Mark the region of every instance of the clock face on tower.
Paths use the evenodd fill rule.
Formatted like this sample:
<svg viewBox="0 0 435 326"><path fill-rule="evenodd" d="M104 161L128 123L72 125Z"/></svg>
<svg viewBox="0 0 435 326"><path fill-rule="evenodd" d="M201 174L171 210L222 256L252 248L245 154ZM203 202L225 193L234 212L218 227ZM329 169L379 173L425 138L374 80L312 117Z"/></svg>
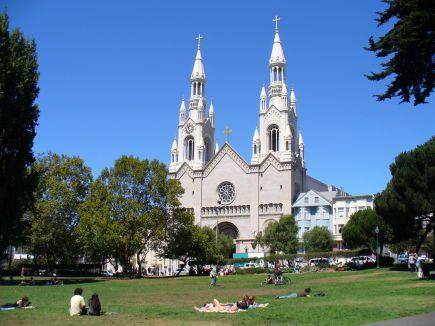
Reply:
<svg viewBox="0 0 435 326"><path fill-rule="evenodd" d="M190 123L188 123L185 127L185 131L188 135L189 134L193 133L194 129L194 126Z"/></svg>

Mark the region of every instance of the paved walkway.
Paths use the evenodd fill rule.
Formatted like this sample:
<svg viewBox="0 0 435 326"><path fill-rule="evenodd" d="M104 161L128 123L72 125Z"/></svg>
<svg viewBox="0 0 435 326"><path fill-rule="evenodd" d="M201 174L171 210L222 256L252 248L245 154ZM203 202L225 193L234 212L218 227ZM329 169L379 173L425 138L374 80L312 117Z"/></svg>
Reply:
<svg viewBox="0 0 435 326"><path fill-rule="evenodd" d="M408 317L390 320L379 322L373 324L367 325L370 326L406 326L410 325L415 326L431 326L435 325L435 312L430 313L422 314L419 315Z"/></svg>

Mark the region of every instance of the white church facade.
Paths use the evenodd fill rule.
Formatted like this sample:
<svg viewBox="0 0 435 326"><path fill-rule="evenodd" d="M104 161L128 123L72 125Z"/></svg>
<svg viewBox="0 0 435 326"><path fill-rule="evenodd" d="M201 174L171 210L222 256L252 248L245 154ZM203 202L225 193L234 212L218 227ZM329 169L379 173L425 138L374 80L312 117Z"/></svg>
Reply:
<svg viewBox="0 0 435 326"><path fill-rule="evenodd" d="M190 98L187 105L183 99L179 112L178 135L171 146L170 177L179 180L185 191L181 199L182 206L193 211L197 225L212 227L231 236L236 240L236 253L254 253L262 250L255 245L255 236L271 222L277 220L283 215L292 213L292 204L300 194L309 190L328 191L328 185L308 176L304 158L304 141L298 127L297 104L294 89L288 90L286 76L286 61L277 26L276 27L269 64L270 80L267 90L263 85L260 93L258 113L259 121L257 129L253 125L252 154L250 162L246 162L231 146L228 141L219 149L215 139L215 120L216 114L213 104L207 105L206 94L206 77L200 45L201 36L198 37L198 47L193 69L190 79Z"/></svg>

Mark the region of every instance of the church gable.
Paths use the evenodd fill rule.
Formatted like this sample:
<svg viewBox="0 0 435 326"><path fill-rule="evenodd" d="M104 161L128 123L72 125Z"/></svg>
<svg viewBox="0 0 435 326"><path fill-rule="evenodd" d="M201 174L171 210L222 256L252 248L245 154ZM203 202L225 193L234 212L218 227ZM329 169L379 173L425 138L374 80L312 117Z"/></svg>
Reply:
<svg viewBox="0 0 435 326"><path fill-rule="evenodd" d="M203 176L205 177L209 175L215 168L224 157L227 156L231 158L240 168L243 172L248 173L249 171L249 165L245 162L241 156L234 151L228 143L225 143L224 145L212 159L207 165L205 168Z"/></svg>
<svg viewBox="0 0 435 326"><path fill-rule="evenodd" d="M278 159L275 157L273 153L269 153L266 157L260 164L260 172L263 172L267 170L270 165L272 165L275 169L279 171L282 170L287 170L292 168L290 167L292 167L290 163L280 163Z"/></svg>
<svg viewBox="0 0 435 326"><path fill-rule="evenodd" d="M176 173L176 177L177 179L181 179L181 176L182 178L184 174L186 174L190 177L193 178L194 176L194 172L192 168L191 168L185 161Z"/></svg>
<svg viewBox="0 0 435 326"><path fill-rule="evenodd" d="M281 120L282 115L278 109L273 105L266 111L264 118L264 122L267 124L271 122L271 121L275 121L277 122Z"/></svg>

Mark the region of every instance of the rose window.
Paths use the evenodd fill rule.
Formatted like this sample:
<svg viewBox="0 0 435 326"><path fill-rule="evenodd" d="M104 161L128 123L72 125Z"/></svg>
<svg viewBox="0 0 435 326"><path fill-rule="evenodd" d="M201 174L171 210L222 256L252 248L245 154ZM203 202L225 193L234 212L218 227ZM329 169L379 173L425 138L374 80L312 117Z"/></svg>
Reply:
<svg viewBox="0 0 435 326"><path fill-rule="evenodd" d="M218 196L222 204L228 204L232 202L234 200L235 196L235 188L233 184L229 182L224 182L219 185L217 190L218 194Z"/></svg>

